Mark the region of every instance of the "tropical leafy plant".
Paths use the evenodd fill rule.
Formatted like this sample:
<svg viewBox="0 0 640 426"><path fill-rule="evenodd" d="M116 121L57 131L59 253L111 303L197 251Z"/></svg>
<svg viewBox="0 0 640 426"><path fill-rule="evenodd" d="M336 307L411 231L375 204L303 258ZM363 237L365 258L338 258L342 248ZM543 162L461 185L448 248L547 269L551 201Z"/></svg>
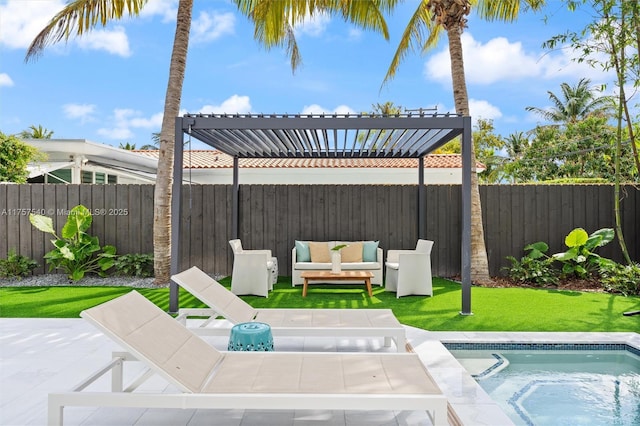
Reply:
<svg viewBox="0 0 640 426"><path fill-rule="evenodd" d="M613 229L609 228L603 228L594 232L590 235L582 228L574 228L565 238L565 244L569 249L565 252L553 254L552 258L562 263L562 274L565 276L576 276L580 278L586 278L590 276L603 265L611 265L615 262L609 259L603 258L594 252L594 250L607 244L612 241L615 235Z"/></svg>
<svg viewBox="0 0 640 426"><path fill-rule="evenodd" d="M70 279L76 281L82 279L86 273L96 273L101 276L105 276L107 270L113 266L116 253L116 247L109 245L100 248L99 239L86 233L92 222L91 212L84 205L79 205L70 210L67 220L64 226L60 237L56 234L51 218L42 215L30 214L29 219L32 225L42 231L53 235L55 239L51 240L55 248L43 256L50 266L50 270L59 269L65 271Z"/></svg>
<svg viewBox="0 0 640 426"><path fill-rule="evenodd" d="M519 260L512 256L505 257L511 262L511 267L504 267L503 269L508 271L509 277L517 281L531 283L538 285L557 285L559 278L558 270L553 267L553 259L546 255L549 246L543 242L537 242L526 246L525 245L524 250L529 252Z"/></svg>
<svg viewBox="0 0 640 426"><path fill-rule="evenodd" d="M153 253L149 253L145 254L127 254L118 256L115 258L114 267L117 274L120 275L140 277L153 277L154 273L153 264Z"/></svg>
<svg viewBox="0 0 640 426"><path fill-rule="evenodd" d="M621 293L626 296L633 295L640 295L640 263L633 263L628 265L624 265L613 262L612 264L604 264L600 269L600 279L607 291L615 293Z"/></svg>
<svg viewBox="0 0 640 426"><path fill-rule="evenodd" d="M10 249L6 259L0 259L0 278L21 278L28 275L32 270L38 267L38 263L34 260L22 255L16 253L15 249Z"/></svg>

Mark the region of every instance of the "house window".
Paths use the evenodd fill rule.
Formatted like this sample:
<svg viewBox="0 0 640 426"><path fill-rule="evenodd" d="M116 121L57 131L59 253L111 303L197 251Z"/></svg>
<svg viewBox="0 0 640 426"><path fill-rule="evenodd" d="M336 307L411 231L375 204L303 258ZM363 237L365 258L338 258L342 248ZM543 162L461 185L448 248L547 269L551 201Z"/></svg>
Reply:
<svg viewBox="0 0 640 426"><path fill-rule="evenodd" d="M97 173L97 172L94 174L95 178L94 183L97 184L104 184L105 182L105 174L103 173Z"/></svg>
<svg viewBox="0 0 640 426"><path fill-rule="evenodd" d="M82 171L81 178L81 183L84 183L89 184L93 183L93 172L89 171Z"/></svg>
<svg viewBox="0 0 640 426"><path fill-rule="evenodd" d="M64 184L71 183L72 179L72 171L69 169L60 169L50 172L52 173L47 174L46 179L46 183L57 183Z"/></svg>
<svg viewBox="0 0 640 426"><path fill-rule="evenodd" d="M108 184L117 184L118 182L117 175L107 175Z"/></svg>

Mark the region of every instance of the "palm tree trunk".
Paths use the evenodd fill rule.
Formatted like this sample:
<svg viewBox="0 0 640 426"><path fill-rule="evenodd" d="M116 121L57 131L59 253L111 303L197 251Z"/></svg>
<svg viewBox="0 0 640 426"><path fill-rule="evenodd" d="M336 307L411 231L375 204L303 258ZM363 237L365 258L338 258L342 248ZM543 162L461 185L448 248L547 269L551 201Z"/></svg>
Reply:
<svg viewBox="0 0 640 426"><path fill-rule="evenodd" d="M175 130L175 120L179 113L183 83L185 73L193 4L193 0L180 0L178 7L176 29L170 65L170 69L165 101L160 137L159 156L154 197L154 217L153 232L154 254L154 271L156 284L165 284L169 282L170 276L171 252L171 208L173 173Z"/></svg>
<svg viewBox="0 0 640 426"><path fill-rule="evenodd" d="M489 273L487 253L485 243L482 216L482 211L479 191L478 178L475 166L476 160L474 144L471 143L471 159L473 167L471 173L471 219L472 223L471 234L471 281L478 283L482 283L491 281ZM449 48L454 99L456 113L466 116L469 116L469 103L466 85L461 36L461 28L457 25L451 25L447 30Z"/></svg>

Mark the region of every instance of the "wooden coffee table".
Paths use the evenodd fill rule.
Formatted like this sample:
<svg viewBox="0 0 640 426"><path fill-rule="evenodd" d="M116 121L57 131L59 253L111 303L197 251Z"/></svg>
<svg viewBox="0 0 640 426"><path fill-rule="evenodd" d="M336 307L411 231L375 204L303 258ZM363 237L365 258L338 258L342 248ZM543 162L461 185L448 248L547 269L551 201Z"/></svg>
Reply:
<svg viewBox="0 0 640 426"><path fill-rule="evenodd" d="M303 289L302 296L306 298L308 285L310 281L325 281L329 280L338 281L344 281L359 280L363 281L370 297L372 296L371 278L373 277L373 273L368 271L342 271L338 273L333 273L330 271L310 271L301 271L301 276L303 279Z"/></svg>

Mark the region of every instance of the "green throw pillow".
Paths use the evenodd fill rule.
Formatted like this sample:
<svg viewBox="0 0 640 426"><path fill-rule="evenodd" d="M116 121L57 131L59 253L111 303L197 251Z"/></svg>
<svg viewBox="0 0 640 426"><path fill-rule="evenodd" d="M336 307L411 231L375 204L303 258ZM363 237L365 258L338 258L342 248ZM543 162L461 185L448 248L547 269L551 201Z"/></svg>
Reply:
<svg viewBox="0 0 640 426"><path fill-rule="evenodd" d="M299 262L310 262L311 258L310 251L308 243L300 241L295 241L296 255L296 261Z"/></svg>
<svg viewBox="0 0 640 426"><path fill-rule="evenodd" d="M363 262L377 262L377 250L379 245L379 241L365 241L363 244Z"/></svg>

